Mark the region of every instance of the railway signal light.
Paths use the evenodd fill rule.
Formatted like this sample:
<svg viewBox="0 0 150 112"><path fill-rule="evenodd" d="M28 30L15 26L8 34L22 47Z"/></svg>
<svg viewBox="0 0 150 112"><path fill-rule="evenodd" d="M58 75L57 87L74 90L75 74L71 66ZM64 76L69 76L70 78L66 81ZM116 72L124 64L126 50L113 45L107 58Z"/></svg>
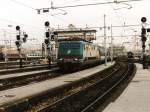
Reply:
<svg viewBox="0 0 150 112"><path fill-rule="evenodd" d="M46 28L47 27L51 24L47 21L45 23Z"/></svg>
<svg viewBox="0 0 150 112"><path fill-rule="evenodd" d="M140 29L142 30L141 34L144 35L146 34L146 29L144 28Z"/></svg>
<svg viewBox="0 0 150 112"><path fill-rule="evenodd" d="M24 34L24 38L22 39L24 43L28 40L27 39L28 35L26 34Z"/></svg>
<svg viewBox="0 0 150 112"><path fill-rule="evenodd" d="M146 20L147 21L146 17L142 17L141 20L142 24L141 33L142 47L142 57L143 69L147 68L147 66L145 60L145 47L146 47L145 43L147 39L146 34L148 32L150 32L150 29L146 29L144 23L145 25Z"/></svg>
<svg viewBox="0 0 150 112"><path fill-rule="evenodd" d="M146 29L143 27L141 30L141 38L142 36L141 40L145 42L147 40L146 35Z"/></svg>
<svg viewBox="0 0 150 112"><path fill-rule="evenodd" d="M20 40L20 35L17 35L16 38L18 40Z"/></svg>
<svg viewBox="0 0 150 112"><path fill-rule="evenodd" d="M147 39L144 35L141 40L142 40L144 43Z"/></svg>
<svg viewBox="0 0 150 112"><path fill-rule="evenodd" d="M147 18L146 17L142 17L141 20L141 22L145 23L147 20Z"/></svg>
<svg viewBox="0 0 150 112"><path fill-rule="evenodd" d="M20 26L16 26L16 30L20 30Z"/></svg>
<svg viewBox="0 0 150 112"><path fill-rule="evenodd" d="M53 34L51 34L51 40L55 40L55 35Z"/></svg>
<svg viewBox="0 0 150 112"><path fill-rule="evenodd" d="M27 38L29 36L26 34L24 34L24 37Z"/></svg>
<svg viewBox="0 0 150 112"><path fill-rule="evenodd" d="M16 40L15 43L17 47L18 53L19 51L20 64L20 68L22 68L22 61L21 48L23 42L24 44L27 40L28 35L27 34L23 32L23 35L22 35L21 36L20 26L16 26L17 33L18 32L20 33L16 35L17 42ZM23 36L23 38L21 37Z"/></svg>
<svg viewBox="0 0 150 112"><path fill-rule="evenodd" d="M39 9L37 9L37 14L40 14L41 12L41 10Z"/></svg>
<svg viewBox="0 0 150 112"><path fill-rule="evenodd" d="M25 43L27 41L25 37L24 36L23 41Z"/></svg>
<svg viewBox="0 0 150 112"><path fill-rule="evenodd" d="M45 39L44 41L47 46L49 43L49 39Z"/></svg>
<svg viewBox="0 0 150 112"><path fill-rule="evenodd" d="M19 41L16 41L15 43L17 47L21 47L19 46L21 45Z"/></svg>
<svg viewBox="0 0 150 112"><path fill-rule="evenodd" d="M47 20L45 23L46 32L45 33L46 40L45 38L44 42L46 45L48 53L48 57L47 55L48 59L49 67L51 67L51 56L50 51L51 53L50 48L51 43L50 40L51 42L52 32L50 30L50 26L49 28L50 24Z"/></svg>
<svg viewBox="0 0 150 112"><path fill-rule="evenodd" d="M146 47L144 43L142 46L142 48L145 48Z"/></svg>
<svg viewBox="0 0 150 112"><path fill-rule="evenodd" d="M50 33L49 32L45 32L46 38L49 38L50 37Z"/></svg>
<svg viewBox="0 0 150 112"><path fill-rule="evenodd" d="M147 28L147 32L150 32L150 28Z"/></svg>

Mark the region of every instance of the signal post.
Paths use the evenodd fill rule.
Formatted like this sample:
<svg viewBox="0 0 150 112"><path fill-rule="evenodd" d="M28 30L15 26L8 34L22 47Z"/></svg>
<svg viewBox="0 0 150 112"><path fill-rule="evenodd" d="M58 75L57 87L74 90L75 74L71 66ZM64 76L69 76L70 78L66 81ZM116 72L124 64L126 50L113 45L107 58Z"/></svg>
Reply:
<svg viewBox="0 0 150 112"><path fill-rule="evenodd" d="M56 43L56 35L55 37L54 33L50 27L50 24L47 20L45 23L46 32L45 33L45 40L44 41L46 45L47 51L47 57L49 65L49 68L51 68L51 63L52 65L54 50L53 52L53 47L56 47L52 45L55 43Z"/></svg>
<svg viewBox="0 0 150 112"><path fill-rule="evenodd" d="M22 43L25 43L27 40L28 35L24 32L23 33L23 38L21 34L20 26L16 26L17 35L16 36L16 42L15 42L19 55L20 62L19 63L21 69L22 67L22 54L21 53Z"/></svg>
<svg viewBox="0 0 150 112"><path fill-rule="evenodd" d="M147 37L147 32L150 32L150 29L149 28L145 28L145 24L147 20L146 17L142 17L141 20L142 23L141 34L142 48L142 57L143 69L147 69L148 67L146 63L146 59L145 48L146 47L145 43L147 39L146 35Z"/></svg>

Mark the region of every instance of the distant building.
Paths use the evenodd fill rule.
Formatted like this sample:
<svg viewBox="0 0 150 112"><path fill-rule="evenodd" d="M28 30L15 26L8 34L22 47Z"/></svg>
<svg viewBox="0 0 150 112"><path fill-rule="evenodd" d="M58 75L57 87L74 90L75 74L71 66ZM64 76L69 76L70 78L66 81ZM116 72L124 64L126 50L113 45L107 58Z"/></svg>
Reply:
<svg viewBox="0 0 150 112"><path fill-rule="evenodd" d="M53 32L57 35L58 39L58 40L65 39L80 39L88 41L95 40L96 40L96 30L86 28L86 29L77 28L73 25L71 23L68 27L68 29L63 29L61 30L59 29Z"/></svg>

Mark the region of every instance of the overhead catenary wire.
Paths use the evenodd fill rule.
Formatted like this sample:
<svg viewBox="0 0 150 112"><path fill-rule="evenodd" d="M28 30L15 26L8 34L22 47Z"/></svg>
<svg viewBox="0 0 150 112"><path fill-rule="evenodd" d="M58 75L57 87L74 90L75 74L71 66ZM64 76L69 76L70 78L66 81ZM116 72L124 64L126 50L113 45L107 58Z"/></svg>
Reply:
<svg viewBox="0 0 150 112"><path fill-rule="evenodd" d="M128 24L124 25L112 25L113 28L117 28L126 27L140 27L142 25L140 24ZM84 29L99 29L104 28L104 26L89 26ZM82 29L84 28L78 27L75 29ZM111 26L107 26L105 27L110 27ZM150 24L149 23L149 25L150 25ZM66 27L67 27L67 26L66 25ZM61 28L60 29L61 31ZM63 31L63 28L62 29Z"/></svg>
<svg viewBox="0 0 150 112"><path fill-rule="evenodd" d="M73 3L78 2L83 0L63 0L63 3L60 4L62 5L70 3ZM54 1L56 0L52 0L50 1Z"/></svg>
<svg viewBox="0 0 150 112"><path fill-rule="evenodd" d="M97 3L93 3L89 4L91 3L87 4L82 4L74 5L66 6L54 7L53 4L52 0L51 2L51 7L49 8L45 8L48 9L57 9L62 11L65 13L61 13L51 14L51 16L54 16L60 14L64 15L68 13L64 10L62 8L76 7L85 6L97 5L110 4L116 3L116 4L129 2L138 1L142 1L140 0L127 0L121 1L115 0L111 2L105 2ZM9 0L15 3L19 4L25 7L35 10L39 10L40 9L35 9L35 8L24 3L17 0ZM81 0L77 0L79 1ZM41 9L43 9L42 7Z"/></svg>
<svg viewBox="0 0 150 112"><path fill-rule="evenodd" d="M66 8L70 8L73 7L71 8L75 7L79 7L90 6L101 5L110 4L114 4L115 3L116 4L129 2L138 1L142 1L140 0L126 0L122 1L118 1L104 2L93 3L83 4L72 5L64 6L55 6L48 8L45 9L57 9L61 8L60 9ZM35 10L37 10L44 9L42 8L38 9Z"/></svg>
<svg viewBox="0 0 150 112"><path fill-rule="evenodd" d="M43 30L44 28L36 26L26 24L19 22L15 21L2 18L0 18L1 21L4 21L10 23L22 25L27 27L31 27L39 30Z"/></svg>
<svg viewBox="0 0 150 112"><path fill-rule="evenodd" d="M122 1L114 0L116 1L109 2L105 2L101 3L103 2L99 3L87 4L83 4L68 6L54 7L52 8L57 9L65 8L72 7L85 6L92 5L96 5L107 4L111 4L116 3L116 4L129 2L136 1L142 1L140 0L126 0ZM24 6L35 10L36 9L32 7L21 2L17 0L10 0L12 1L19 4ZM53 17L58 19L58 17L55 17L55 14L51 14L52 17L53 15ZM114 25L113 27L115 27ZM56 13L56 15L57 15L57 14ZM60 21L60 18L59 19ZM64 21L64 20L63 19L63 21ZM29 25L28 24L28 26L29 26ZM126 24L126 26L127 26L127 25ZM43 29L42 28L42 30L43 30Z"/></svg>
<svg viewBox="0 0 150 112"><path fill-rule="evenodd" d="M15 3L23 6L27 8L29 8L33 10L37 10L35 8L24 3L17 0L9 0ZM65 10L61 9L56 9L62 11L63 13L50 14L52 15L50 16L54 16L59 14L66 15L67 13ZM52 1L51 4L53 3ZM53 9L53 8L52 7L52 9Z"/></svg>
<svg viewBox="0 0 150 112"><path fill-rule="evenodd" d="M123 26L125 26L125 21L124 18L123 18L123 23L122 23L122 21L121 21L121 17L119 15L116 10L119 10L124 8L127 8L128 9L132 8L132 5L130 5L126 3L120 3L125 5L128 5L129 7L121 7L121 8L117 8L117 9L112 6L112 4L109 5L112 7L112 9L113 9L116 15L119 19L121 24L123 24L122 28L123 28L123 30L125 34L125 27L123 27ZM116 0L117 1L117 0ZM123 16L122 17L123 17Z"/></svg>
<svg viewBox="0 0 150 112"><path fill-rule="evenodd" d="M34 10L36 9L34 8L33 7L26 4L17 0L9 0L15 3L23 6Z"/></svg>

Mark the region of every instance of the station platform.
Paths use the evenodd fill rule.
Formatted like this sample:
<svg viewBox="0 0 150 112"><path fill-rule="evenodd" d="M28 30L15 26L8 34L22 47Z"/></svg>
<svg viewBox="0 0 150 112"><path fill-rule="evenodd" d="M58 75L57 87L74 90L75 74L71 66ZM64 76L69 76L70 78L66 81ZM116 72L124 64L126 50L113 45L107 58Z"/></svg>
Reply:
<svg viewBox="0 0 150 112"><path fill-rule="evenodd" d="M4 80L11 79L19 77L28 76L35 74L39 74L51 72L55 70L58 70L58 68L53 68L51 69L46 70L32 71L26 72L16 73L5 75L0 75L0 80L3 80L6 79Z"/></svg>
<svg viewBox="0 0 150 112"><path fill-rule="evenodd" d="M113 63L109 62L106 67L103 63L103 65L101 65L91 68L73 73L58 77L41 82L27 85L25 86L15 88L2 91L0 91L0 108L4 105L11 104L9 103L19 102L19 101L24 99L24 100L29 98L34 95L37 95L44 92L52 90L55 88L71 83L72 81L76 81L89 76L93 74L103 70L109 67L115 63Z"/></svg>
<svg viewBox="0 0 150 112"><path fill-rule="evenodd" d="M103 111L104 112L150 112L150 69L143 69L142 65L140 64L136 64L137 70L137 71L134 78L132 80L128 86L123 92L115 101L110 103Z"/></svg>

